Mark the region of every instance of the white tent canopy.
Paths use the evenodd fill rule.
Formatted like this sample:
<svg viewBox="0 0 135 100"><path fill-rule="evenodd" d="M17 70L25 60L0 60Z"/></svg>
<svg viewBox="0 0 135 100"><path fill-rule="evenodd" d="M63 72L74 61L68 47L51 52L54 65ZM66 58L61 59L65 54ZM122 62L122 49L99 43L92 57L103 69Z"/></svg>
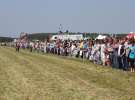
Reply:
<svg viewBox="0 0 135 100"><path fill-rule="evenodd" d="M96 41L97 39L100 40L105 39L107 36L104 35L100 35L96 37Z"/></svg>
<svg viewBox="0 0 135 100"><path fill-rule="evenodd" d="M13 42L17 42L17 39L14 39Z"/></svg>
<svg viewBox="0 0 135 100"><path fill-rule="evenodd" d="M53 35L51 38L51 40L55 40L59 39L64 40L82 40L83 39L83 35Z"/></svg>

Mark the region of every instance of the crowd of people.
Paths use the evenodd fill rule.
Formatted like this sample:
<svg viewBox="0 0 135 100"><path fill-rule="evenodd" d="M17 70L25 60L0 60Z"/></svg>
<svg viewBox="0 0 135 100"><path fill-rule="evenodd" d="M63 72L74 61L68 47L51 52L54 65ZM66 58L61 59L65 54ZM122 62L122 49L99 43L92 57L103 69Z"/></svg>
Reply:
<svg viewBox="0 0 135 100"><path fill-rule="evenodd" d="M70 40L59 40L59 39L52 41L38 41L20 42L16 42L16 52L17 50L19 53L19 49L22 48L26 49L27 48L30 52L37 51L35 52L51 53L57 55L65 56L69 56L78 58L87 59L94 63L95 64L99 64L105 66L111 67L119 69L126 71L131 70L129 71L134 72L135 70L135 40L134 38L130 39L126 38L120 38L120 39L108 37L107 38L100 40L90 40L92 39L84 40L78 40L74 41Z"/></svg>

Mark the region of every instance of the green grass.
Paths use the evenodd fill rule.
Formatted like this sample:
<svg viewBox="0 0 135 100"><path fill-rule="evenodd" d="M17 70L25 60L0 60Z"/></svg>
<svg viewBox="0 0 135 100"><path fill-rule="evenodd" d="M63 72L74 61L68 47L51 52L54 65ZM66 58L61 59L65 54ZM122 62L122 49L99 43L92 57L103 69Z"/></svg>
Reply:
<svg viewBox="0 0 135 100"><path fill-rule="evenodd" d="M135 74L133 73L120 71L115 69L99 66L101 65L95 65L87 61L82 62L82 60L78 59L79 60L62 57L54 56L46 54L43 55L35 53L30 53L27 51L21 50L20 54L14 51L16 50L12 48L6 48L0 47L0 100L135 100Z"/></svg>

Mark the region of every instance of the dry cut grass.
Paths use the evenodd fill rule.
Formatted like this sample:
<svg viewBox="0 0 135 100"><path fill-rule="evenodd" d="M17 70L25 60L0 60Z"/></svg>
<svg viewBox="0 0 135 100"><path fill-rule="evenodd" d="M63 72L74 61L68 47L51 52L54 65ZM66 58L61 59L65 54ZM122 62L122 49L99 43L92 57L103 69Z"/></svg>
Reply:
<svg viewBox="0 0 135 100"><path fill-rule="evenodd" d="M95 65L86 61L85 60L83 64L81 60L77 60L61 57L49 55L43 55L35 53L30 53L27 51L21 50L21 52L17 54L13 48L6 48L0 47L0 100L135 100L135 74L133 73L125 72L113 69Z"/></svg>

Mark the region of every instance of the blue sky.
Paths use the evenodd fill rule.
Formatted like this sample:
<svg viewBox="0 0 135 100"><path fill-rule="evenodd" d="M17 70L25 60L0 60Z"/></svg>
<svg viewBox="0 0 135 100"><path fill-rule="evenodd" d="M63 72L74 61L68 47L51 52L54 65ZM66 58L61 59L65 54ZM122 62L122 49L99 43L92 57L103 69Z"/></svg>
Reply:
<svg viewBox="0 0 135 100"><path fill-rule="evenodd" d="M60 24L62 24L64 32L67 28L69 31L76 32L126 32L135 31L135 0L0 0L0 36L15 36L19 34L21 32L26 32L30 33L37 32L57 32Z"/></svg>

